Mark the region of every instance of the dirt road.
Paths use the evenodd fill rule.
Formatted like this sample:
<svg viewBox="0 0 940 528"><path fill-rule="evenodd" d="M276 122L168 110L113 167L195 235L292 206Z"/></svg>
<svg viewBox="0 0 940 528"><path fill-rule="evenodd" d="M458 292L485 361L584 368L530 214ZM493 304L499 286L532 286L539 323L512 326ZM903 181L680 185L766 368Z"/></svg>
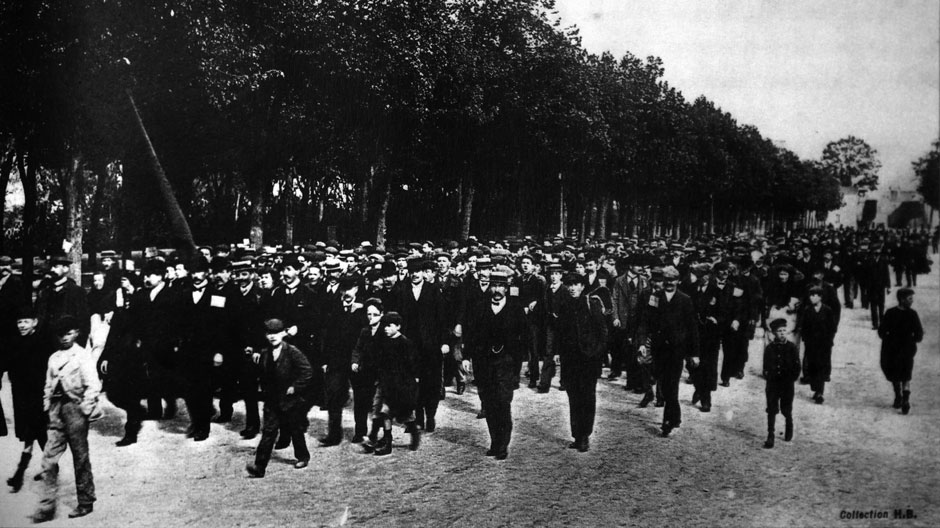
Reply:
<svg viewBox="0 0 940 528"><path fill-rule="evenodd" d="M498 462L483 456L488 440L484 422L474 418L479 402L474 390L460 396L449 391L439 414L437 433L426 435L419 452L407 451L408 436L397 429L393 455L381 458L360 454L360 447L347 442L332 448L317 448L314 438L325 430L325 413L312 412L309 444L313 458L307 470L293 470L290 450L277 451L264 480L247 479L244 469L258 442L240 440L242 414L228 427L213 424L210 440L198 444L184 438L185 414L171 422L146 422L138 444L124 449L112 445L122 434L123 413L109 405L107 417L93 426L90 442L98 498L93 515L73 521L64 516L76 503L70 455L62 457L60 515L47 526L197 526L204 528L239 526L749 526L940 526L940 360L937 323L940 318L940 293L936 266L931 276L921 276L915 305L928 332L915 361L911 415L903 416L891 407L893 393L878 368L879 341L865 309L844 310L833 358L832 383L828 385L825 405L814 405L807 386L798 386L794 409L796 438L769 451L762 448L766 428L759 339L752 342L745 378L715 392L713 412L704 414L690 404L691 384L679 387L684 422L673 438L658 437L661 409L637 409L638 396L622 391L622 382L598 382L598 419L589 453L581 454L565 448L569 435L566 395L555 388L544 396L520 387L513 403L515 428L508 461ZM0 487L0 526L23 526L38 500L39 483L30 480L39 468L38 454L27 473L28 483L15 495ZM12 475L21 446L10 436L0 439L0 476ZM2 402L12 424L9 384L4 380ZM843 517L885 514L886 520L848 519ZM895 509L914 513L911 519L894 519ZM347 413L343 424L350 435L353 417Z"/></svg>

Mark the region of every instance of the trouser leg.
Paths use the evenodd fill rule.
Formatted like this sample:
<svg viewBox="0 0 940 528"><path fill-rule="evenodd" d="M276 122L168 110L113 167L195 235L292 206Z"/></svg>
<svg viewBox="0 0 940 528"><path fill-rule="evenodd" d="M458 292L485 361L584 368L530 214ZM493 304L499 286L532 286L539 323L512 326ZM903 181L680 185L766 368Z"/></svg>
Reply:
<svg viewBox="0 0 940 528"><path fill-rule="evenodd" d="M92 505L96 499L94 482L88 444L88 431L89 423L87 417L83 414L79 405L74 403L68 403L63 406L65 412L68 444L72 455L78 501L79 505Z"/></svg>
<svg viewBox="0 0 940 528"><path fill-rule="evenodd" d="M271 406L265 405L261 438L256 449L255 460L255 464L257 468L263 471L266 467L271 457L275 442L278 437L281 428L281 424L277 414ZM286 427L287 424L282 424Z"/></svg>
<svg viewBox="0 0 940 528"><path fill-rule="evenodd" d="M44 451L41 465L43 478L42 490L38 510L44 512L55 511L57 502L59 460L68 445L67 433L65 429L50 428L46 445Z"/></svg>
<svg viewBox="0 0 940 528"><path fill-rule="evenodd" d="M683 365L682 359L668 361L663 365L661 377L658 383L661 388L665 405L663 417L663 426L679 427L681 420L681 412L678 400L679 384L681 376Z"/></svg>

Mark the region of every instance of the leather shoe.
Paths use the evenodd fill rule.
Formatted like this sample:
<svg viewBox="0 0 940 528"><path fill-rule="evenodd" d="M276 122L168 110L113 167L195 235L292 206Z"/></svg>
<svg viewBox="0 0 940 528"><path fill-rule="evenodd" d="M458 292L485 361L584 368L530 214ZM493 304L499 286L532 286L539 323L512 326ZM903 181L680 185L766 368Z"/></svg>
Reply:
<svg viewBox="0 0 940 528"><path fill-rule="evenodd" d="M457 382L456 387L456 393L457 395L461 395L465 392L466 388L466 384L462 382Z"/></svg>
<svg viewBox="0 0 940 528"><path fill-rule="evenodd" d="M250 478L263 478L265 473L263 469L258 468L254 463L248 463L246 466L246 470Z"/></svg>
<svg viewBox="0 0 940 528"><path fill-rule="evenodd" d="M123 447L131 445L137 442L137 437L125 436L114 444L118 447Z"/></svg>
<svg viewBox="0 0 940 528"><path fill-rule="evenodd" d="M711 411L711 405L705 404L703 404L701 408L701 412L707 413Z"/></svg>
<svg viewBox="0 0 940 528"><path fill-rule="evenodd" d="M669 437L670 434L672 430L673 429L669 426L664 426L662 429L661 435L664 439L665 438Z"/></svg>
<svg viewBox="0 0 940 528"><path fill-rule="evenodd" d="M508 452L506 451L502 451L500 452L495 454L494 458L497 460L505 460L508 456Z"/></svg>
<svg viewBox="0 0 940 528"><path fill-rule="evenodd" d="M486 418L486 416L485 411L482 410L478 412L475 417L477 419L482 419Z"/></svg>
<svg viewBox="0 0 940 528"><path fill-rule="evenodd" d="M567 445L567 448L572 449L578 449L581 442L577 439L574 440Z"/></svg>
<svg viewBox="0 0 940 528"><path fill-rule="evenodd" d="M298 461L294 463L293 467L296 469L303 469L307 467L309 461L307 460L298 460Z"/></svg>
<svg viewBox="0 0 940 528"><path fill-rule="evenodd" d="M497 455L497 451L493 448L491 447L486 451L485 456L492 457L490 456L495 456Z"/></svg>
<svg viewBox="0 0 940 528"><path fill-rule="evenodd" d="M588 451L589 449L589 439L586 437L582 439L577 448L578 452L579 452L583 453Z"/></svg>
<svg viewBox="0 0 940 528"><path fill-rule="evenodd" d="M730 385L730 381L727 379L722 379L720 383L721 386L724 387L729 387Z"/></svg>
<svg viewBox="0 0 940 528"><path fill-rule="evenodd" d="M665 406L665 402L662 400L657 400L654 405L657 408L661 408Z"/></svg>
<svg viewBox="0 0 940 528"><path fill-rule="evenodd" d="M54 519L56 513L54 509L50 510L41 510L36 512L30 516L31 522L35 524L46 522Z"/></svg>
<svg viewBox="0 0 940 528"><path fill-rule="evenodd" d="M352 439L350 441L355 444L362 443L364 439L364 435L354 435Z"/></svg>
<svg viewBox="0 0 940 528"><path fill-rule="evenodd" d="M75 509L68 514L68 518L75 518L82 517L93 512L93 504L79 504Z"/></svg>
<svg viewBox="0 0 940 528"><path fill-rule="evenodd" d="M195 442L199 442L204 441L210 436L206 433L197 433L199 434L194 434L193 439Z"/></svg>
<svg viewBox="0 0 940 528"><path fill-rule="evenodd" d="M551 388L547 387L538 387L537 392L540 394L544 394L549 392Z"/></svg>
<svg viewBox="0 0 940 528"><path fill-rule="evenodd" d="M694 405L698 403L701 399L699 392L697 391L698 390L694 391L692 396L691 403Z"/></svg>
<svg viewBox="0 0 940 528"><path fill-rule="evenodd" d="M248 440L255 438L259 432L257 428L247 428L240 433L240 435L243 439Z"/></svg>
<svg viewBox="0 0 940 528"><path fill-rule="evenodd" d="M646 408L649 404L654 398L653 393L651 392L647 392L642 399L638 405L639 408Z"/></svg>
<svg viewBox="0 0 940 528"><path fill-rule="evenodd" d="M428 418L427 421L426 425L425 430L427 433L433 433L436 429L436 420L433 418Z"/></svg>
<svg viewBox="0 0 940 528"><path fill-rule="evenodd" d="M277 450L284 449L290 446L291 440L289 436L280 437L275 444L274 449Z"/></svg>

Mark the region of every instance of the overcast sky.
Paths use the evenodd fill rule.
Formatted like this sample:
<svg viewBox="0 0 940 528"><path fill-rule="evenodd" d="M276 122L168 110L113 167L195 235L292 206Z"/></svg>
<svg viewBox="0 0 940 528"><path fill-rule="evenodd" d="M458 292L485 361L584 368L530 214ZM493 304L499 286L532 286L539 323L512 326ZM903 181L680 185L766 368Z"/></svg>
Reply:
<svg viewBox="0 0 940 528"><path fill-rule="evenodd" d="M617 57L628 51L643 58L652 54L663 59L666 79L690 101L703 94L743 124L756 125L764 136L784 145L805 159L818 159L827 143L852 134L863 139L878 151L882 164L881 183L911 187L911 163L929 150L932 141L940 135L940 0L557 0L556 6L564 25L578 25L586 49L597 54L608 49Z"/></svg>

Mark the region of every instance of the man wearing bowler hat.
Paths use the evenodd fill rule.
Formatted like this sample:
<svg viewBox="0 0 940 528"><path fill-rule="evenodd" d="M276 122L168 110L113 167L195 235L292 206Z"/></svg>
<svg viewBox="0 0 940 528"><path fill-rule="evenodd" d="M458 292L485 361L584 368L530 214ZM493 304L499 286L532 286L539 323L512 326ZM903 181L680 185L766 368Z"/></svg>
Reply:
<svg viewBox="0 0 940 528"><path fill-rule="evenodd" d="M84 346L86 342L90 328L90 312L85 291L68 276L71 261L66 254L59 254L52 257L49 261L50 272L53 277L39 293L35 306L39 320L40 333L46 334L50 332L52 324L61 317L68 315L78 320L80 331L78 342L80 346Z"/></svg>

